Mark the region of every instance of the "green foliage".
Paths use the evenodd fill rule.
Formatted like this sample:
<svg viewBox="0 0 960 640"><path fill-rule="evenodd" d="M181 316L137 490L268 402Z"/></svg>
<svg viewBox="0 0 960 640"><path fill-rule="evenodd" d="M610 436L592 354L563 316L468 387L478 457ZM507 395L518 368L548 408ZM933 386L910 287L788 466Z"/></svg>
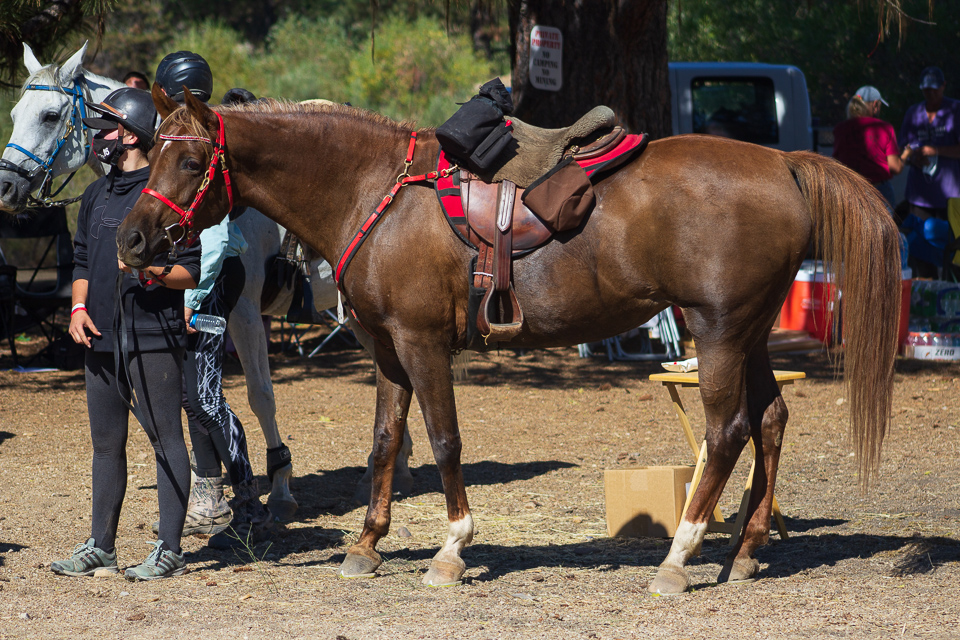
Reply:
<svg viewBox="0 0 960 640"><path fill-rule="evenodd" d="M396 119L415 119L422 125L439 125L456 110L456 101L463 102L476 92L478 86L496 74L490 63L474 55L469 40L464 36L449 36L435 19L420 18L410 24L398 16L389 19L378 28L374 60L369 54L367 42L351 60L348 84L351 103L377 111Z"/></svg>
<svg viewBox="0 0 960 640"><path fill-rule="evenodd" d="M811 95L813 114L828 126L843 120L845 106L853 91L865 84L876 85L890 105L881 116L898 126L906 109L923 98L918 87L920 72L926 66L937 63L947 75L948 89L960 86L960 73L954 78L949 56L960 34L960 3L936 3L934 10L935 25L913 20L905 23L905 40L899 42L897 33L888 33L880 43L880 19L874 4L852 0L815 0L811 2L784 0L744 0L734 3L711 0L685 0L671 3L668 24L670 59L690 61L749 61L796 65L804 72ZM912 16L927 19L928 0L901 0L902 9Z"/></svg>
<svg viewBox="0 0 960 640"><path fill-rule="evenodd" d="M244 87L256 95L296 100L324 98L374 110L396 119L417 121L421 126L439 125L457 109L456 102L468 99L478 86L496 74L491 62L473 52L469 39L462 35L448 35L438 19L421 17L409 23L404 16L386 16L376 31L375 57L371 58L370 34L355 39L343 25L327 19L312 20L295 16L279 21L270 32L263 47L256 48L242 40L240 34L221 22L209 21L186 30L170 42L169 50L188 49L204 55L214 72L214 101L232 87ZM159 54L153 64L154 70L165 52Z"/></svg>
<svg viewBox="0 0 960 640"><path fill-rule="evenodd" d="M294 16L277 24L270 32L267 42L267 50L261 61L261 73L270 80L267 95L298 101L319 98L342 102L347 100L347 92L343 86L349 73L350 52L356 48L341 25L329 19L311 20Z"/></svg>

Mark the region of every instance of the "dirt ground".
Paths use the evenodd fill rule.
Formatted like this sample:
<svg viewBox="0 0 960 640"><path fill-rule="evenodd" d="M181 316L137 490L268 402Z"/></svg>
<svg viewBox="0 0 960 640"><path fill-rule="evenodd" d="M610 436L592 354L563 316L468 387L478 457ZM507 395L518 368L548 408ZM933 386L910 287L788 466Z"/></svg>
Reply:
<svg viewBox="0 0 960 640"><path fill-rule="evenodd" d="M361 352L337 348L309 360L282 353L271 354L281 431L294 456L297 514L273 540L242 553L209 551L202 536L184 539L191 573L179 578L135 585L120 578L72 578L53 575L48 566L89 536L91 450L82 373L78 372L12 373L6 349L0 355L0 448L0 638L324 638L330 640L380 638L923 638L960 637L960 422L960 365L898 361L893 429L886 442L880 476L869 493L861 494L846 431L845 395L826 357L819 353L775 357L775 368L806 371L808 378L784 390L790 416L776 492L790 535L784 542L775 534L759 554L761 579L742 587L715 583L727 549L727 537L711 533L691 567L696 584L691 593L655 599L645 589L670 546L666 539L613 539L606 536L603 470L643 465L690 464L692 460L665 388L646 379L659 365L579 358L575 349L480 355L457 390L465 478L478 531L463 557L469 567L462 587L428 589L419 581L446 535L444 500L419 411L411 410L416 482L413 494L395 501L391 533L378 546L386 560L375 580L343 581L335 576L346 549L358 538L365 510L351 499L369 450L375 393L371 362ZM129 482L117 543L120 567L139 563L149 550L150 524L157 516L155 469L147 440L134 421L128 448ZM263 440L246 400L241 369L234 361L228 365L227 397L245 423L255 469L265 469ZM725 515L734 513L749 462L743 457L720 505ZM703 416L695 391L682 390L696 430L702 432Z"/></svg>

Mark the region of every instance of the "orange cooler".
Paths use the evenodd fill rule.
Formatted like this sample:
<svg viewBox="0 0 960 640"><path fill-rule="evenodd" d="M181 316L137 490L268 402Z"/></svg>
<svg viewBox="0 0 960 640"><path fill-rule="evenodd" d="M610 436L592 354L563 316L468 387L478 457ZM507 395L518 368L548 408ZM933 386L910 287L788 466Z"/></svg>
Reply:
<svg viewBox="0 0 960 640"><path fill-rule="evenodd" d="M818 265L813 261L804 261L789 291L781 311L780 327L786 329L803 330L822 342L829 342L833 328L827 325L826 316L830 296L832 292L829 280L832 280L832 274L825 274L822 265Z"/></svg>
<svg viewBox="0 0 960 640"><path fill-rule="evenodd" d="M832 338L832 327L827 325L826 314L830 302L832 274L824 273L822 265L816 265L814 261L804 261L789 292L781 310L780 327L786 329L803 330L822 342L830 342ZM912 286L912 271L905 268L902 272L901 306L898 330L898 344L903 344L907 336L909 324L910 299Z"/></svg>

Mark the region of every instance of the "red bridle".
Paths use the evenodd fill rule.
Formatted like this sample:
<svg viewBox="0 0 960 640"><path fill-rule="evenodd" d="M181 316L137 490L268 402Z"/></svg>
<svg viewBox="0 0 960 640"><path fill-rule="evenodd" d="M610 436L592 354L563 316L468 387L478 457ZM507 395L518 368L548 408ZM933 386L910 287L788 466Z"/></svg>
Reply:
<svg viewBox="0 0 960 640"><path fill-rule="evenodd" d="M223 120L219 113L214 112L219 122L219 129L216 142L208 138L193 136L176 136L162 134L158 136L160 140L177 141L197 141L212 144L214 149L207 172L190 206L185 210L180 207L162 194L150 188L143 188L142 193L153 196L180 214L180 221L164 228L172 249L185 240L187 246L191 246L199 238L199 233L192 230L194 211L200 204L208 189L212 180L215 176L218 162L220 162L231 210L233 206L233 196L229 173L225 159L225 132ZM181 230L181 236L177 240L173 239L171 230L178 226Z"/></svg>

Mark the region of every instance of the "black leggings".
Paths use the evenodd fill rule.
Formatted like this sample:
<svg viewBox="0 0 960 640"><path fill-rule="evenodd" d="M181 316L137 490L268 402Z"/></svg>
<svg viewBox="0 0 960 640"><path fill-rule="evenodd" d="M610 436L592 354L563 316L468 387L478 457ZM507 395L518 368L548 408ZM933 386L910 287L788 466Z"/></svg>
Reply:
<svg viewBox="0 0 960 640"><path fill-rule="evenodd" d="M188 417L189 431L197 466L196 473L202 477L218 477L221 473L221 462L226 469L232 486L251 483L253 477L243 425L224 398L222 387L222 372L226 336L200 332L189 336L184 373L183 407ZM245 272L238 257L225 259L220 275L210 293L206 296L197 312L227 318L244 286Z"/></svg>
<svg viewBox="0 0 960 640"><path fill-rule="evenodd" d="M183 435L179 403L182 374L183 349L169 351L133 353L129 357L128 366L144 422L142 426L155 451L158 497L160 514L159 537L172 552L180 553L180 540L185 518L190 479L189 461ZM92 536L97 547L109 552L114 549L119 517L126 489L127 475L126 445L128 434L129 409L125 401L131 397L126 371L115 371L114 353L87 350L85 361L85 373L88 410L94 454L92 470Z"/></svg>

